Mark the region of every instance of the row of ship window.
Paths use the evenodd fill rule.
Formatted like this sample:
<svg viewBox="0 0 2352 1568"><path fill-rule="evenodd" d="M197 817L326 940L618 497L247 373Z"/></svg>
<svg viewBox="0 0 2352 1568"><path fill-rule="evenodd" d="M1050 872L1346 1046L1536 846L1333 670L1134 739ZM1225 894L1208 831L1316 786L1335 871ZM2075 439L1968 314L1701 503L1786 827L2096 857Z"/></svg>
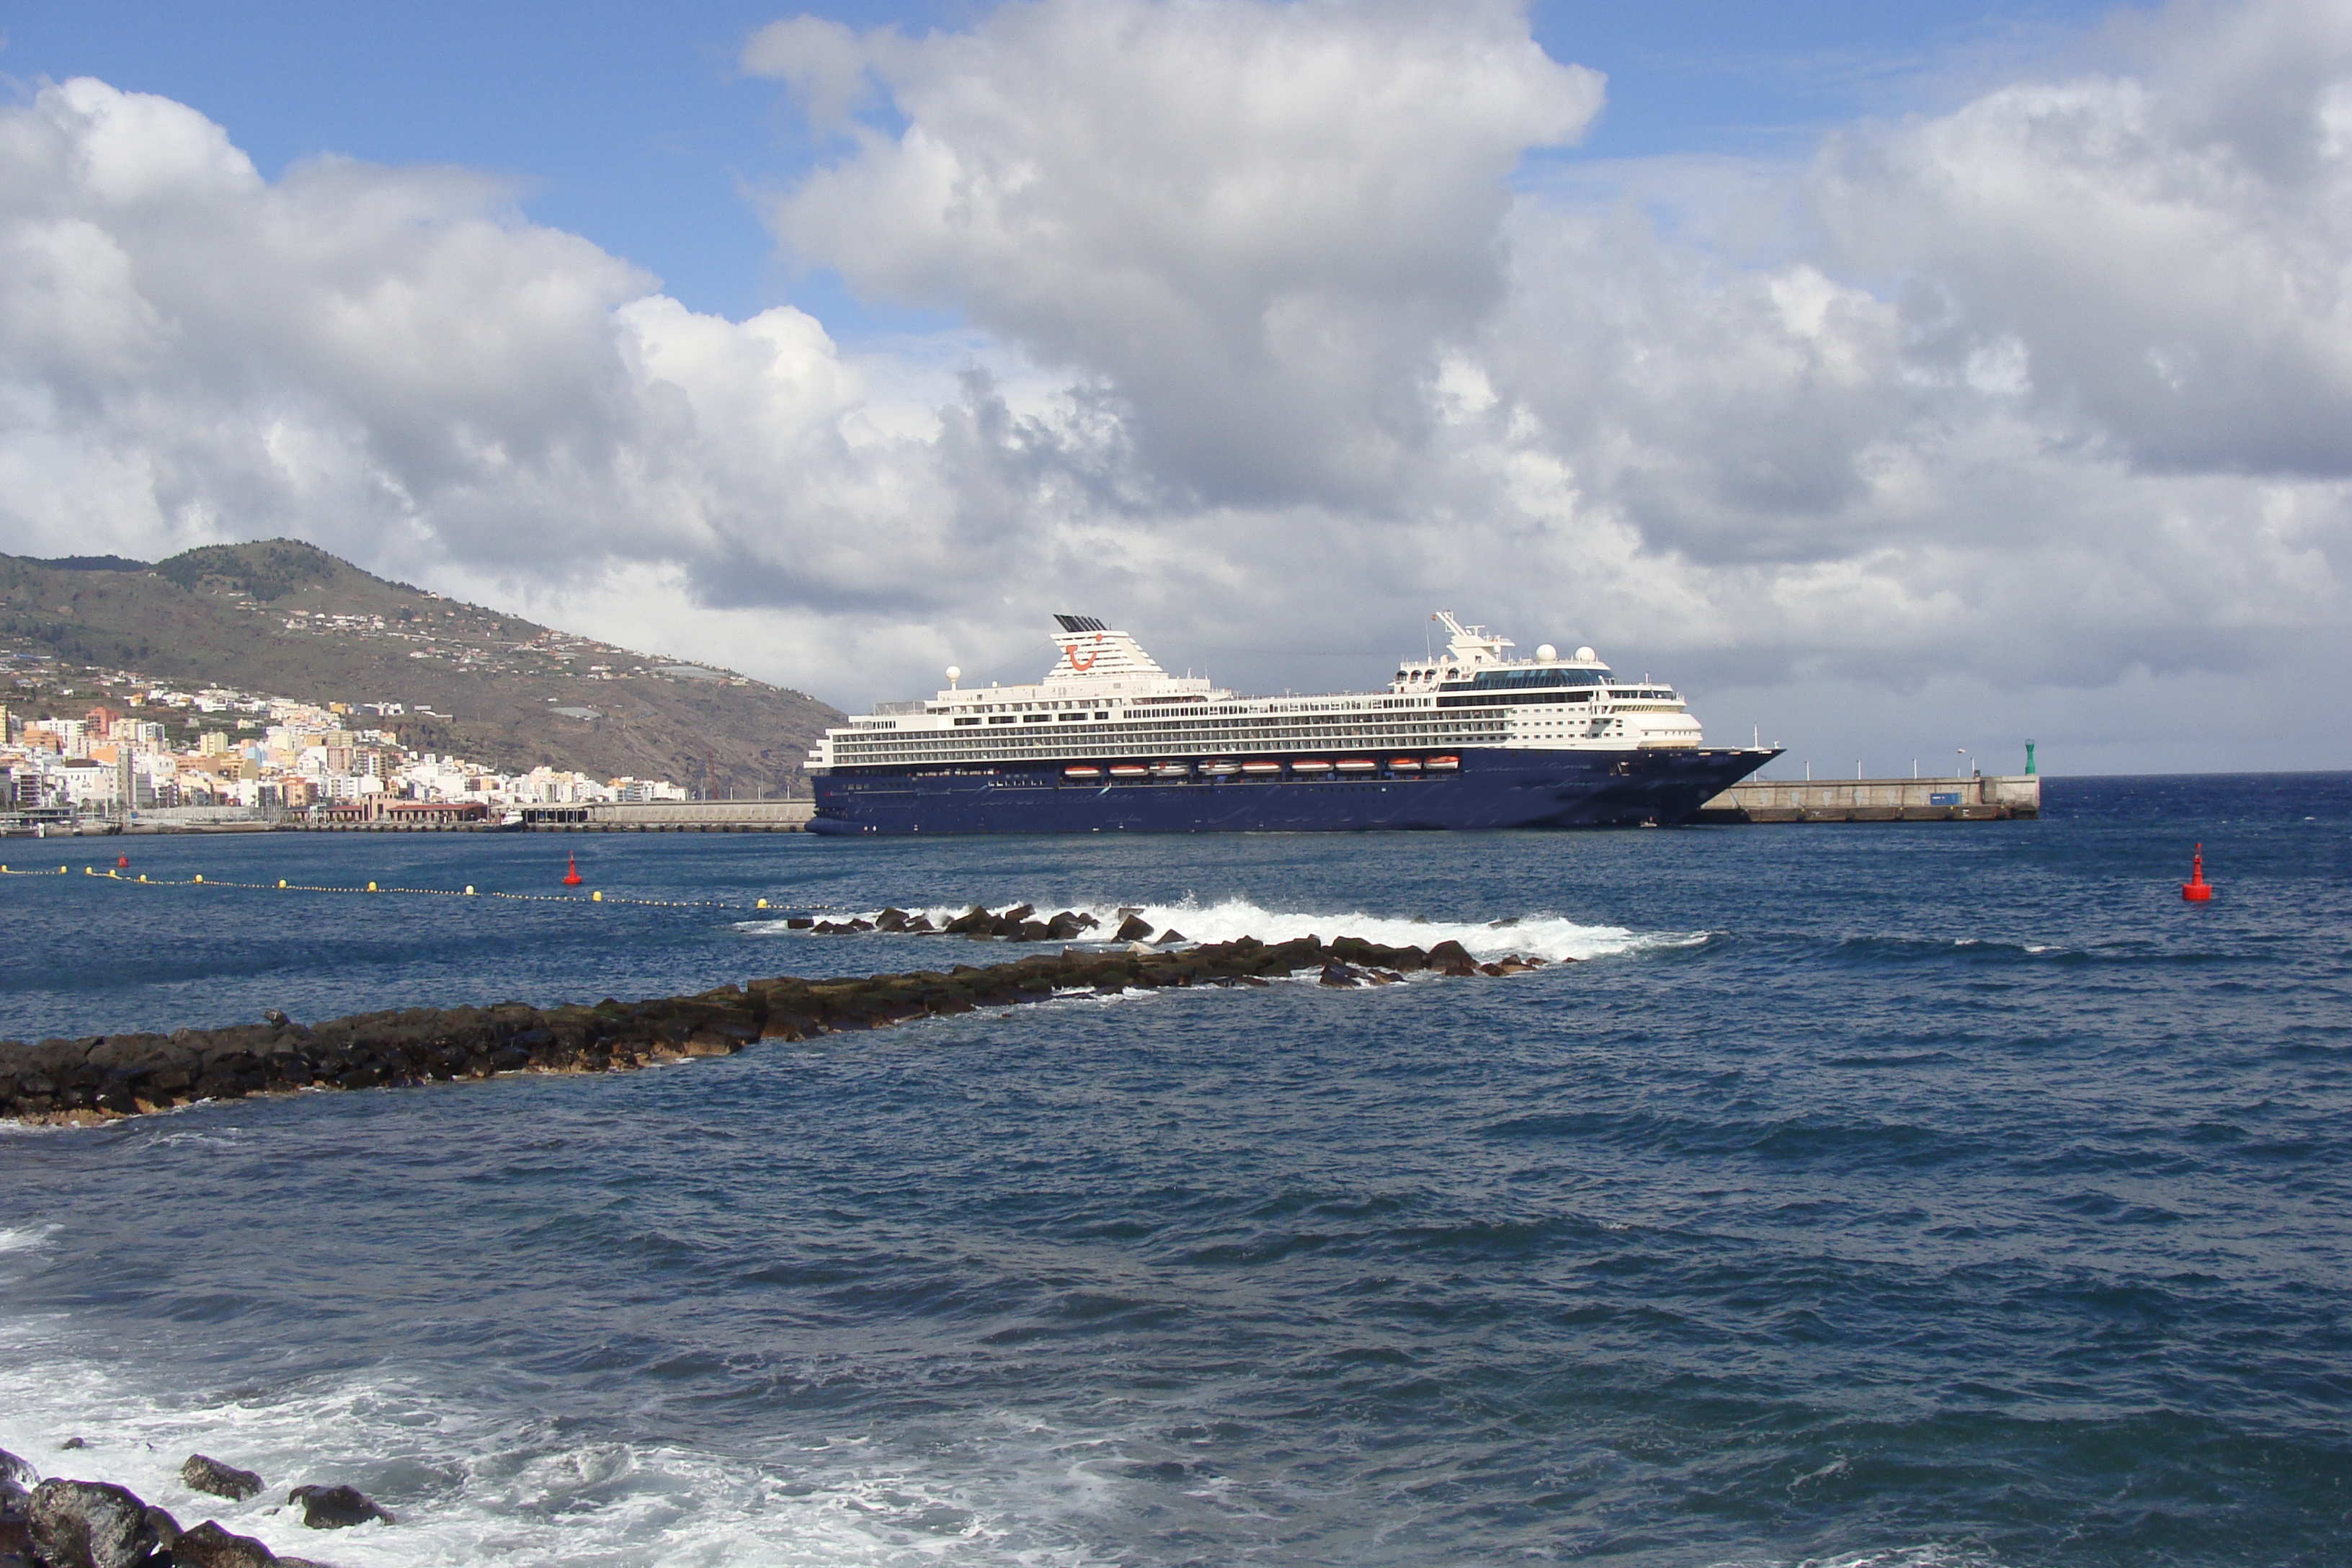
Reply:
<svg viewBox="0 0 2352 1568"><path fill-rule="evenodd" d="M1677 701L1672 690L1620 690L1613 693L1577 689L1440 696L1433 700L1439 709L1454 710L1468 707L1519 706L1532 704L1583 703L1613 696L1620 703L1638 700ZM956 728L1054 722L1108 721L1113 715L1105 710L1051 712L1034 711L954 717L950 723ZM1308 721L1339 721L1370 715L1363 709L1334 710L1327 721L1313 710L1282 710ZM895 730L899 726L894 721L863 721L856 727L870 730ZM1147 720L1163 716L1131 710L1129 717ZM1193 718L1190 712L1164 717ZM1420 700L1409 706L1425 706Z"/></svg>
<svg viewBox="0 0 2352 1568"><path fill-rule="evenodd" d="M1129 745L1139 743L1197 749L1277 742L1288 737L1302 744L1336 744L1351 733L1395 739L1422 736L1442 739L1450 735L1500 732L1507 724L1500 716L1492 719L1476 718L1398 722L1354 727L1344 732L1285 726L1202 727L1173 734L1163 731L1147 733L1136 729L1085 736L1089 745ZM836 745L933 746L982 739L935 731L887 737L863 735L836 737ZM1040 735L987 738L992 744L1058 743L1066 737L1056 735L1052 742Z"/></svg>
<svg viewBox="0 0 2352 1568"><path fill-rule="evenodd" d="M1379 736L1286 735L1248 736L1200 736L1146 740L1139 738L1088 742L1089 748L1122 751L1139 749L1225 750L1286 749L1293 747L1328 747L1342 743L1373 745L1447 743L1459 739L1498 736L1507 732L1502 725L1387 732ZM835 744L838 754L919 752L969 754L966 748L943 746L933 741L909 737L853 743L845 741ZM1042 754L1061 749L1049 743L1019 746L1022 752Z"/></svg>
<svg viewBox="0 0 2352 1568"><path fill-rule="evenodd" d="M1299 723L1251 725L1209 724L1180 727L1124 725L1086 736L1088 742L1118 742L1148 739L1205 744L1219 738L1244 739L1295 734L1306 739L1327 741L1338 733L1360 732L1381 734L1420 733L1439 731L1449 734L1467 729L1493 729L1506 723L1502 716L1431 715L1381 717L1369 723L1309 727ZM961 738L933 730L890 737L907 743L934 743ZM992 742L1036 737L989 737ZM866 739L862 735L839 737L843 742Z"/></svg>

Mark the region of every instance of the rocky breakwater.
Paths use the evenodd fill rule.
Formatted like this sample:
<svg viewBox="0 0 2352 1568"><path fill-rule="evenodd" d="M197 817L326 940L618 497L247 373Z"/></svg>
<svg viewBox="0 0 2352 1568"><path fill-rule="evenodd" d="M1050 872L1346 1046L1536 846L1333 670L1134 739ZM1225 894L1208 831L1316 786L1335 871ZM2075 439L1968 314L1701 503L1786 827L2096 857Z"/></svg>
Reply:
<svg viewBox="0 0 2352 1568"><path fill-rule="evenodd" d="M256 1537L236 1534L212 1519L184 1529L171 1512L111 1482L56 1478L42 1479L30 1463L0 1450L0 1568L326 1568L308 1558L278 1555ZM317 1531L392 1521L392 1515L352 1487L308 1485L292 1488L286 1505L301 1509L301 1524ZM258 1494L263 1484L258 1475L193 1454L180 1472L190 1490L241 1501Z"/></svg>
<svg viewBox="0 0 2352 1568"><path fill-rule="evenodd" d="M1123 946L1066 948L1003 963L820 980L783 975L690 995L540 1008L522 1004L374 1012L305 1026L273 1011L256 1026L0 1044L0 1116L33 1122L87 1124L206 1100L328 1089L353 1089L528 1073L595 1073L737 1052L764 1038L791 1041L1088 993L1202 985L1252 985L1311 971L1328 987L1388 984L1413 974L1504 976L1540 967L1544 960L1514 958L1481 963L1455 942L1401 949L1345 936L1327 943L1312 936L1270 944L1253 938L1161 951L1132 940ZM1051 929L1030 911L986 920Z"/></svg>

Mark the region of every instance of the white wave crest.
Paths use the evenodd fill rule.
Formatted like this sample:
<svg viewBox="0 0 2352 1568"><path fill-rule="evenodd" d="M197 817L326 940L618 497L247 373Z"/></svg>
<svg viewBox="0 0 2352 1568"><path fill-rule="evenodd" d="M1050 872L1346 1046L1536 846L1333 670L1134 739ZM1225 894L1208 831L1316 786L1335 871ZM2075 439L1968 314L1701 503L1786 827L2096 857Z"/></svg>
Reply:
<svg viewBox="0 0 2352 1568"><path fill-rule="evenodd" d="M8 1228L0 1226L0 1255L36 1250L44 1246L58 1227L53 1224Z"/></svg>
<svg viewBox="0 0 2352 1568"><path fill-rule="evenodd" d="M1706 932L1643 932L1621 926L1588 924L1549 913L1534 913L1495 922L1350 912L1275 910L1236 897L1206 903L1189 899L1166 904L1003 900L990 906L1000 910L1022 901L1033 901L1041 920L1063 910L1093 917L1097 923L1087 936L1105 942L1130 910L1153 927L1155 934L1172 929L1194 943L1227 942L1246 936L1275 943L1313 934L1327 942L1347 935L1391 946L1430 947L1451 939L1482 960L1514 954L1559 961L1602 958L1652 950L1696 946L1709 939ZM939 925L961 916L969 905L942 905L907 909ZM789 930L783 920L740 922L738 929L755 934L783 934ZM857 911L869 921L880 911ZM831 918L853 918L846 910Z"/></svg>
<svg viewBox="0 0 2352 1568"><path fill-rule="evenodd" d="M1087 1507L1051 1449L980 1433L957 1478L936 1474L924 1459L857 1436L803 1438L765 1461L652 1442L584 1441L532 1415L498 1414L383 1376L218 1397L155 1398L51 1342L40 1365L0 1372L0 1446L35 1460L44 1473L122 1484L190 1524L210 1518L282 1553L318 1548L318 1541L283 1504L286 1488L307 1481L349 1482L385 1504L398 1522L338 1531L331 1550L343 1568L413 1568L477 1563L595 1563L612 1568L715 1568L751 1563L830 1568L969 1563L1000 1568L1081 1568L1101 1562L1069 1518ZM178 1477L181 1461L198 1451L262 1473L266 1490L243 1503L192 1491ZM85 1436L87 1447L63 1454L61 1436Z"/></svg>

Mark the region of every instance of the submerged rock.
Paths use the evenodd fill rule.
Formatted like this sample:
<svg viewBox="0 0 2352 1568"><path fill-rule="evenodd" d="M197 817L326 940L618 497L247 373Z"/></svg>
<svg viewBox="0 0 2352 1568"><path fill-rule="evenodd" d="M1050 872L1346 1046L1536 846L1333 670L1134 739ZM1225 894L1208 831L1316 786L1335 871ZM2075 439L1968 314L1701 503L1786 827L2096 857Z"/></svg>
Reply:
<svg viewBox="0 0 2352 1568"><path fill-rule="evenodd" d="M303 1525L314 1529L334 1529L352 1527L373 1521L391 1524L394 1516L356 1489L347 1485L326 1486L306 1485L294 1488L289 1493L289 1504L299 1503L304 1509Z"/></svg>
<svg viewBox="0 0 2352 1568"><path fill-rule="evenodd" d="M156 1539L158 1552L168 1556L184 1532L175 1517L159 1505L148 1504L145 1508L145 1515L149 1528Z"/></svg>
<svg viewBox="0 0 2352 1568"><path fill-rule="evenodd" d="M50 1479L35 1487L26 1514L34 1555L48 1568L142 1568L161 1543L146 1503L126 1489L107 1483Z"/></svg>
<svg viewBox="0 0 2352 1568"><path fill-rule="evenodd" d="M1478 973L1476 963L1458 941L1448 940L1431 946L1427 954L1430 966L1449 976L1465 977Z"/></svg>
<svg viewBox="0 0 2352 1568"><path fill-rule="evenodd" d="M258 1539L231 1533L215 1521L208 1521L181 1534L173 1550L173 1568L272 1568L296 1560L279 1559Z"/></svg>
<svg viewBox="0 0 2352 1568"><path fill-rule="evenodd" d="M24 1518L31 1498L28 1488L38 1480L31 1466L12 1454L0 1449L0 1568L33 1568L31 1534Z"/></svg>
<svg viewBox="0 0 2352 1568"><path fill-rule="evenodd" d="M257 1473L234 1467L198 1453L188 1458L180 1472L183 1482L192 1489L236 1500L242 1500L258 1494L264 1488L262 1478Z"/></svg>

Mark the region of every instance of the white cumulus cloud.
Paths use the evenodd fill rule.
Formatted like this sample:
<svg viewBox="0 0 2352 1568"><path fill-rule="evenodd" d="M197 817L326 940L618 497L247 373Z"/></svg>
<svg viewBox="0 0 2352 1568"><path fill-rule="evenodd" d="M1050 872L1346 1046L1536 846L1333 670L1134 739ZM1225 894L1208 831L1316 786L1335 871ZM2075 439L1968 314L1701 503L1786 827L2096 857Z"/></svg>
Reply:
<svg viewBox="0 0 2352 1568"><path fill-rule="evenodd" d="M859 702L928 687L950 660L982 677L1031 678L1045 611L1079 609L1128 623L1174 665L1272 688L1375 679L1437 603L1533 641L1581 642L1681 682L1727 737L1751 719L1823 756L1899 757L2042 731L2055 766L2342 765L2352 704L2326 675L2351 651L2352 428L2352 4L2183 4L2117 23L2068 57L1933 112L1842 127L1800 161L1580 163L1572 148L1603 107L1601 78L1538 47L1516 5L1249 0L1013 0L925 36L797 17L752 35L742 68L783 84L820 140L818 166L761 200L784 250L871 298L946 312L958 326L931 343L850 343L790 306L739 322L692 312L592 241L529 222L504 184L470 171L316 161L264 180L224 129L184 106L79 79L0 109L0 544L26 552L160 552L214 539L299 533L376 568Z"/></svg>
<svg viewBox="0 0 2352 1568"><path fill-rule="evenodd" d="M1237 0L1022 0L999 7L971 31L910 38L882 29L856 39L905 127L859 130L854 153L814 174L773 203L776 230L796 255L877 296L953 309L1040 359L1114 391L1152 476L1171 491L1221 500L1285 500L1333 491L1374 507L1426 437L1424 384L1444 346L1469 333L1501 292L1507 179L1527 150L1572 141L1601 106L1601 79L1544 55L1516 6ZM802 17L761 31L746 48L746 68L779 75L826 113L845 100L842 30Z"/></svg>

